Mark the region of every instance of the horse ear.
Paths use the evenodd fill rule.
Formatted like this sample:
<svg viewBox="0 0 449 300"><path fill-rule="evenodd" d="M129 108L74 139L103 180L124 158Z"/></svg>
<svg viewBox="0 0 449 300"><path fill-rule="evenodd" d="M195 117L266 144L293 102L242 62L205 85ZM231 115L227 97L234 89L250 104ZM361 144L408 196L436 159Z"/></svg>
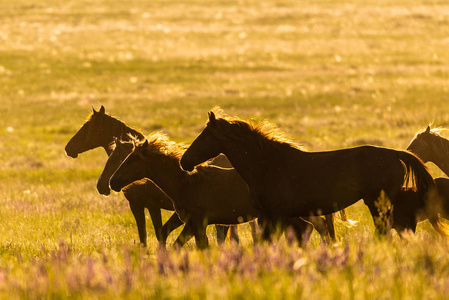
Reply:
<svg viewBox="0 0 449 300"><path fill-rule="evenodd" d="M102 105L99 112L103 114L105 113L105 109L103 105Z"/></svg>
<svg viewBox="0 0 449 300"><path fill-rule="evenodd" d="M209 122L211 125L215 125L216 119L215 115L211 110L208 114L209 118Z"/></svg>
<svg viewBox="0 0 449 300"><path fill-rule="evenodd" d="M426 128L425 133L430 133L430 125L428 125L427 130Z"/></svg>
<svg viewBox="0 0 449 300"><path fill-rule="evenodd" d="M146 148L148 147L148 141L146 138L145 141L142 146Z"/></svg>
<svg viewBox="0 0 449 300"><path fill-rule="evenodd" d="M96 114L98 112L94 109L93 105L92 108L93 114Z"/></svg>

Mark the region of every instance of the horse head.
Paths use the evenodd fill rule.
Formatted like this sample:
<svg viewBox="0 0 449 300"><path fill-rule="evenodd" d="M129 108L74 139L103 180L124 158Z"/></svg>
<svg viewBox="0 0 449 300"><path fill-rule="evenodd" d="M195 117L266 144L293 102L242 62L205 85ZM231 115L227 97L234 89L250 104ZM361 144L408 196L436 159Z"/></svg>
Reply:
<svg viewBox="0 0 449 300"><path fill-rule="evenodd" d="M435 156L435 136L432 132L429 125L424 131L417 133L407 148L407 150L413 153L419 157L425 163L432 160Z"/></svg>
<svg viewBox="0 0 449 300"><path fill-rule="evenodd" d="M209 121L204 129L185 152L180 161L181 166L184 170L191 171L193 170L195 166L200 164L208 160L217 156L221 153L221 147L219 141L215 132L217 129L217 120L214 113L212 111L208 113L209 117Z"/></svg>
<svg viewBox="0 0 449 300"><path fill-rule="evenodd" d="M142 179L146 177L146 165L144 156L143 152L148 148L148 140L145 140L143 143L135 145L135 141L133 140L134 149L119 166L110 179L109 184L111 189L117 192L121 191L124 187L130 184L135 181Z"/></svg>
<svg viewBox="0 0 449 300"><path fill-rule="evenodd" d="M97 181L97 189L100 194L107 196L110 194L110 190L109 183L111 177L118 168L125 158L133 151L134 143L125 141L122 141L118 138L114 136L114 140L110 147L114 149L113 150L109 157L101 174Z"/></svg>
<svg viewBox="0 0 449 300"><path fill-rule="evenodd" d="M110 141L109 137L105 136L103 131L105 127L103 121L106 115L104 106L101 106L99 112L92 108L93 112L86 122L82 126L74 136L70 139L65 148L66 155L75 158L81 153L95 148L100 146L104 147L108 147Z"/></svg>

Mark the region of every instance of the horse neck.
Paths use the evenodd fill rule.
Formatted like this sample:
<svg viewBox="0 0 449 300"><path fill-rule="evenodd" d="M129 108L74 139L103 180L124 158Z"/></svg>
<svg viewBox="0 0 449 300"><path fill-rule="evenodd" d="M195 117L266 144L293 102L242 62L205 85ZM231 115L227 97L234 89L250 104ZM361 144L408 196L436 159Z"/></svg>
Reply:
<svg viewBox="0 0 449 300"><path fill-rule="evenodd" d="M109 124L102 125L104 129L105 128L109 131L106 133L107 138L102 146L105 150L108 156L113 152L110 148L110 145L113 141L114 137L118 137L124 141L128 141L131 139L128 134L130 134L136 137L140 140L143 140L144 138L143 134L126 125L126 124L114 118L110 118Z"/></svg>
<svg viewBox="0 0 449 300"><path fill-rule="evenodd" d="M189 175L188 173L182 170L179 163L179 159L177 159L160 154L149 162L149 161L146 162L147 166L146 167L148 171L147 174L148 179L152 180L159 188L163 190L165 194L169 196L175 202L182 197L183 189L183 184L186 180Z"/></svg>
<svg viewBox="0 0 449 300"><path fill-rule="evenodd" d="M252 146L250 141L242 142L244 141L239 141L236 143L225 143L224 151L223 152L229 160L234 168L237 172L248 185L251 190L258 184L260 177L263 173L266 166L264 157L260 150Z"/></svg>
<svg viewBox="0 0 449 300"><path fill-rule="evenodd" d="M112 176L117 169L124 160L132 151L132 149L128 150L130 151L120 151L113 163L109 158L108 160L98 180L97 186L98 185L109 185L109 181Z"/></svg>
<svg viewBox="0 0 449 300"><path fill-rule="evenodd" d="M437 165L445 174L449 176L449 161L448 163L449 157L449 140L443 139L445 140L441 140L439 145L437 145L433 144L433 154L431 157L430 161L431 161Z"/></svg>

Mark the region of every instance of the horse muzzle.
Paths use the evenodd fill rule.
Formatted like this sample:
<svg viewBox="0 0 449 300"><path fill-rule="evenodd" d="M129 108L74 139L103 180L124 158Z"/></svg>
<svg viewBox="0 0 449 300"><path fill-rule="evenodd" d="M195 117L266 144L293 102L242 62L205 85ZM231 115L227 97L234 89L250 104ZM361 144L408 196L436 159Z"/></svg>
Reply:
<svg viewBox="0 0 449 300"><path fill-rule="evenodd" d="M65 149L65 154L70 157L72 158L76 158L78 157L78 153L76 152L71 153L71 151L67 149L67 146Z"/></svg>
<svg viewBox="0 0 449 300"><path fill-rule="evenodd" d="M97 190L100 194L104 196L108 196L110 195L110 191L109 186L105 187L107 186L98 185L97 183Z"/></svg>
<svg viewBox="0 0 449 300"><path fill-rule="evenodd" d="M186 171L189 171L190 172L194 170L194 166L185 161L186 160L181 159L180 164L182 169Z"/></svg>
<svg viewBox="0 0 449 300"><path fill-rule="evenodd" d="M120 192L122 188L122 187L120 183L120 179L114 176L110 179L110 188L115 191L118 192Z"/></svg>

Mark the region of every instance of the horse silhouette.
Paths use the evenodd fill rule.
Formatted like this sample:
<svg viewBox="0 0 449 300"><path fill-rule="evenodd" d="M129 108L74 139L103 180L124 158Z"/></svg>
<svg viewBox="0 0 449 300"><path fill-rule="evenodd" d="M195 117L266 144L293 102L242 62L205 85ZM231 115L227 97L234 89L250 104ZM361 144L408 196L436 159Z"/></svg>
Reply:
<svg viewBox="0 0 449 300"><path fill-rule="evenodd" d="M147 238L145 212L145 208L149 211L157 239L161 245L165 245L168 235L175 229L184 224L175 213L170 217L163 227L162 222L161 209L172 211L174 210L172 202L154 183L147 179L143 179L134 183L123 190L123 194L129 202L130 208L136 221L139 235L140 243L147 246ZM109 157L113 150L111 147L115 137L124 140L130 139L129 134L141 140L144 140L144 135L140 132L128 126L123 122L111 116L105 112L103 105L98 112L94 108L92 113L74 136L70 139L65 148L66 154L73 158L86 151L101 147L103 148ZM103 170L102 177L105 180L97 181L97 188L99 193L107 196L110 192L109 185L109 178L115 170L109 170L108 176ZM226 235L228 227L217 226L217 238L218 242L222 242ZM219 162L226 166L226 159L220 158ZM230 236L235 239L237 235L233 229Z"/></svg>
<svg viewBox="0 0 449 300"><path fill-rule="evenodd" d="M278 129L266 122L255 124L240 119L222 115L217 118L214 112L209 112L209 120L205 128L185 152L181 160L182 168L191 171L197 165L221 153L226 155L236 170L249 186L252 201L259 213L259 221L262 221L265 240L270 238L274 228L278 226L285 227L292 218L333 213L345 208L362 199L369 209L374 220L380 216L375 202L383 191L393 202L404 186L413 188L417 191L419 199L424 202L428 192L434 185L433 179L420 159L409 152L373 146L365 146L321 152L307 152L291 141ZM437 226L438 215L427 216L433 225ZM382 234L386 233L383 228L376 226L376 231ZM297 232L299 238L301 233Z"/></svg>
<svg viewBox="0 0 449 300"><path fill-rule="evenodd" d="M154 133L143 143L137 145L133 151L123 162L110 179L110 185L113 190L119 191L130 183L143 178L149 178L155 183L172 199L175 209L179 216L186 224L176 243L181 246L194 235L199 248L207 247L206 227L210 224L223 224L230 225L250 221L256 218L258 214L251 202L247 185L245 183L234 169L222 168L208 164L198 167L196 171L190 173L181 169L179 161L184 151L181 147L169 141L166 136L159 133ZM321 218L313 218L311 220L321 235L329 237L328 231ZM308 222L299 218L291 223L310 230L314 227Z"/></svg>

